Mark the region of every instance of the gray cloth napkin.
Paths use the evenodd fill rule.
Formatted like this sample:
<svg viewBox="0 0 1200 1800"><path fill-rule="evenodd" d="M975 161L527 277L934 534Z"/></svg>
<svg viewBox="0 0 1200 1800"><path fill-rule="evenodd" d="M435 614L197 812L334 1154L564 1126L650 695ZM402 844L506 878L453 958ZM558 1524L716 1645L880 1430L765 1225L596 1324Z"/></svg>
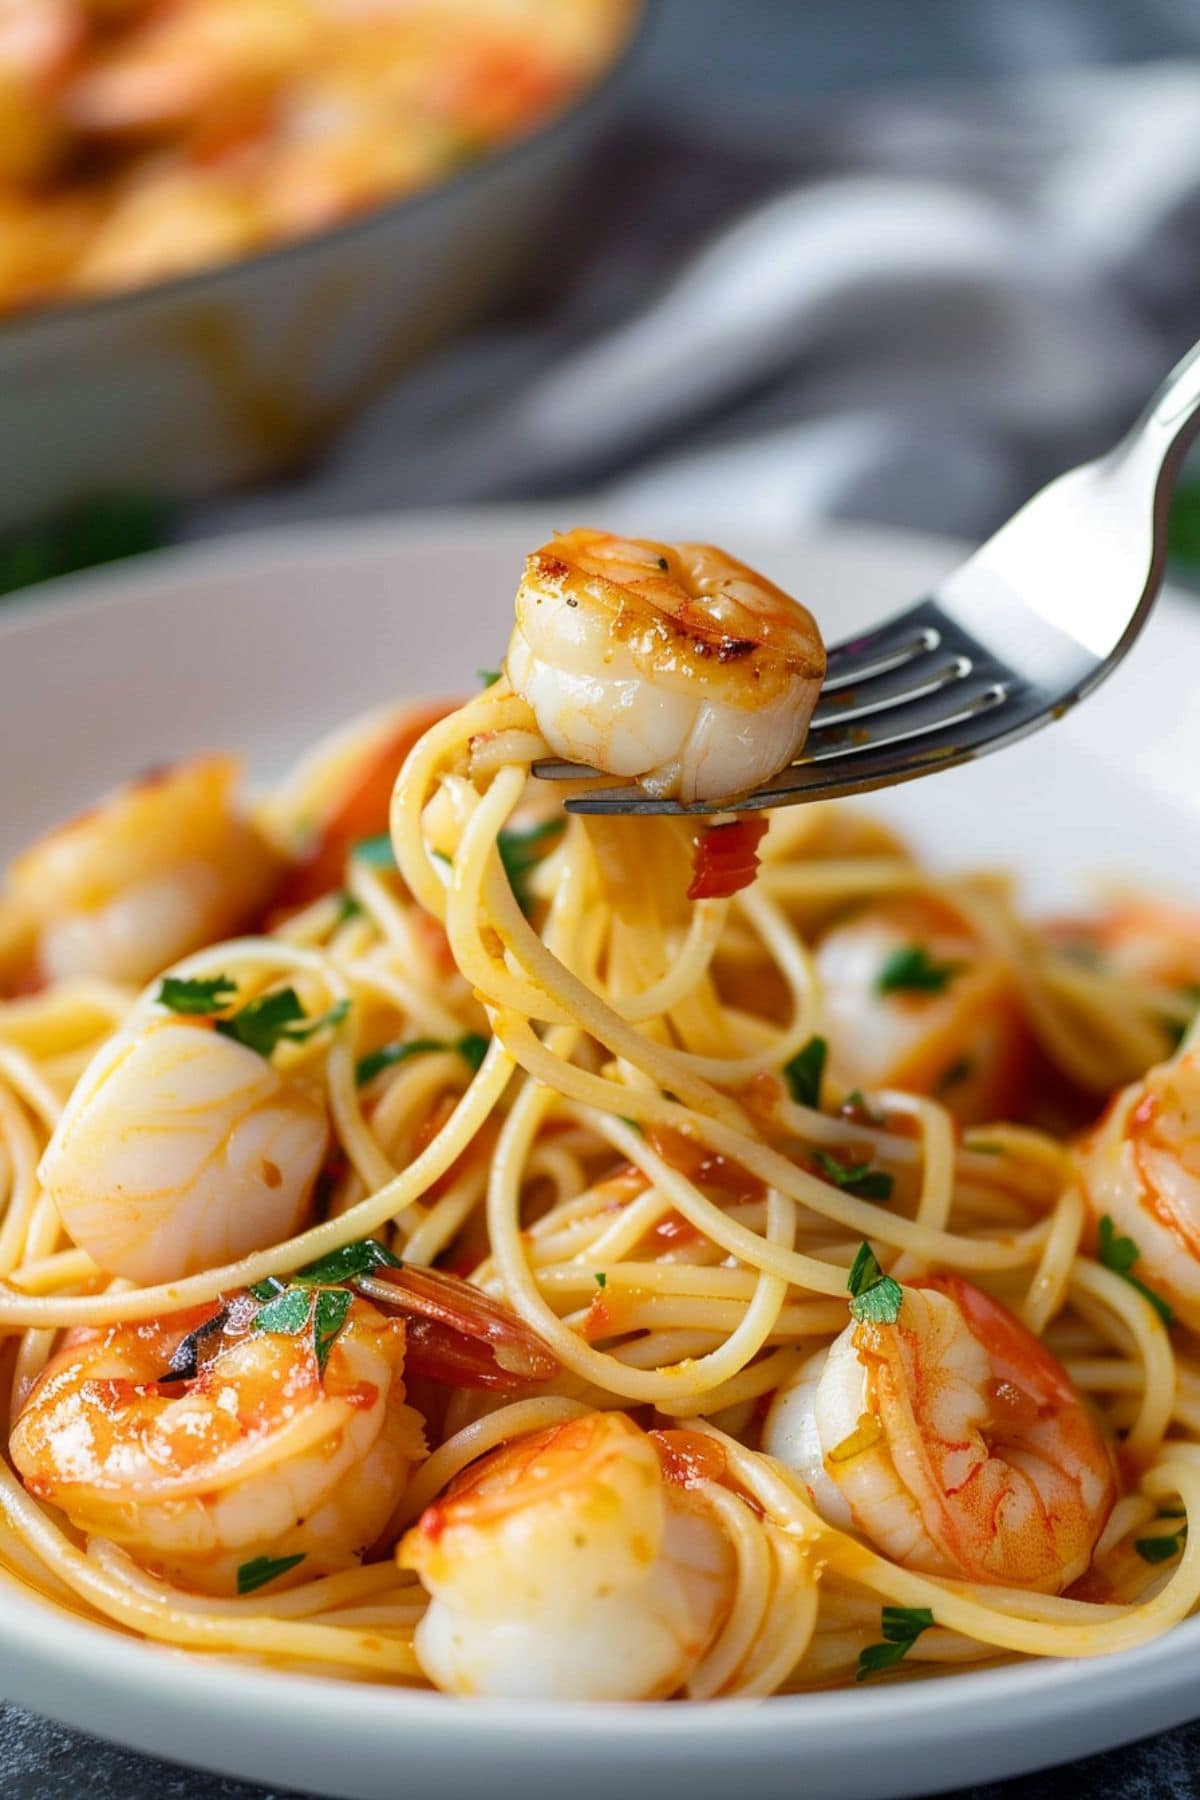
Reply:
<svg viewBox="0 0 1200 1800"><path fill-rule="evenodd" d="M673 530L789 530L832 515L976 535L989 529L1053 471L1106 445L1200 327L1200 63L1180 61L810 104L761 125L746 115L692 137L687 113L653 125L635 115L587 178L555 247L556 282L383 393L311 479L200 513L201 532L421 505L579 495Z"/></svg>

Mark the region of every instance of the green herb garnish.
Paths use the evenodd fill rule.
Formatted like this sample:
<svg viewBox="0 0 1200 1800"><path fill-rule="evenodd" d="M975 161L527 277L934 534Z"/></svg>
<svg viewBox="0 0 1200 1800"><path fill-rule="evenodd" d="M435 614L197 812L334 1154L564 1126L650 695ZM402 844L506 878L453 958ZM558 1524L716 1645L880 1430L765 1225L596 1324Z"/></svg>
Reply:
<svg viewBox="0 0 1200 1800"><path fill-rule="evenodd" d="M822 1082L828 1056L828 1043L822 1036L813 1036L785 1066L783 1072L795 1103L819 1111Z"/></svg>
<svg viewBox="0 0 1200 1800"><path fill-rule="evenodd" d="M334 919L334 928L338 927L351 919L362 915L363 909L360 904L351 893L343 891L339 897L338 909Z"/></svg>
<svg viewBox="0 0 1200 1800"><path fill-rule="evenodd" d="M524 829L507 827L498 832L497 847L514 895L523 912L529 913L532 906L532 896L529 890L528 878L541 860L542 853L539 847L560 836L565 826L565 820L558 816Z"/></svg>
<svg viewBox="0 0 1200 1800"><path fill-rule="evenodd" d="M499 669L480 668L476 670L477 677L485 689L495 685L501 678L503 671Z"/></svg>
<svg viewBox="0 0 1200 1800"><path fill-rule="evenodd" d="M843 1163L825 1151L817 1149L812 1152L812 1157L822 1174L838 1188L865 1199L886 1201L892 1196L894 1177L886 1171L873 1169L868 1162L851 1164Z"/></svg>
<svg viewBox="0 0 1200 1800"><path fill-rule="evenodd" d="M335 1027L347 1016L350 1001L343 999L327 1012L315 1018L308 1018L294 988L289 986L250 1002L236 1012L216 1021L216 1030L268 1059L280 1041L302 1043L323 1029Z"/></svg>
<svg viewBox="0 0 1200 1800"><path fill-rule="evenodd" d="M1185 1525L1174 1532L1134 1540L1136 1553L1147 1563L1153 1565L1168 1561L1181 1553L1187 1533Z"/></svg>
<svg viewBox="0 0 1200 1800"><path fill-rule="evenodd" d="M963 966L960 962L935 962L924 947L917 943L896 950L887 958L876 979L876 989L881 994L900 992L920 992L934 994L942 992Z"/></svg>
<svg viewBox="0 0 1200 1800"><path fill-rule="evenodd" d="M848 1275L847 1288L851 1296L850 1311L855 1320L892 1324L896 1322L902 1305L903 1291L899 1283L883 1272L869 1244L864 1241L860 1245Z"/></svg>
<svg viewBox="0 0 1200 1800"><path fill-rule="evenodd" d="M252 1324L254 1330L294 1336L303 1331L309 1319L312 1303L311 1293L304 1287L289 1286L266 1302L255 1315Z"/></svg>
<svg viewBox="0 0 1200 1800"><path fill-rule="evenodd" d="M223 974L210 978L185 979L168 976L162 979L157 997L160 1004L179 1014L186 1015L209 1015L228 1005L237 995L237 983Z"/></svg>
<svg viewBox="0 0 1200 1800"><path fill-rule="evenodd" d="M852 1121L878 1127L886 1125L886 1117L872 1106L861 1089L855 1088L846 1097L839 1109L839 1115Z"/></svg>
<svg viewBox="0 0 1200 1800"><path fill-rule="evenodd" d="M594 1279L598 1287L603 1290L607 1284L607 1273L600 1271L594 1272Z"/></svg>
<svg viewBox="0 0 1200 1800"><path fill-rule="evenodd" d="M22 587L161 547L170 538L174 511L170 503L152 495L116 494L88 500L55 518L21 530L0 540L0 596L18 590Z"/></svg>
<svg viewBox="0 0 1200 1800"><path fill-rule="evenodd" d="M358 840L351 850L351 857L376 867L393 870L396 866L390 834L386 832Z"/></svg>
<svg viewBox="0 0 1200 1800"><path fill-rule="evenodd" d="M265 1556L258 1557L239 1566L237 1573L237 1587L239 1595L246 1595L273 1582L305 1560L305 1552L277 1558Z"/></svg>
<svg viewBox="0 0 1200 1800"><path fill-rule="evenodd" d="M350 1243L299 1269L292 1278L295 1283L315 1285L336 1285L383 1267L398 1268L403 1266L401 1260L376 1239L368 1238Z"/></svg>
<svg viewBox="0 0 1200 1800"><path fill-rule="evenodd" d="M467 1034L455 1041L421 1038L387 1044L364 1056L356 1065L356 1078L359 1085L364 1085L385 1069L403 1062L416 1055L442 1051L457 1052L477 1074L488 1051L489 1039L479 1034Z"/></svg>
<svg viewBox="0 0 1200 1800"><path fill-rule="evenodd" d="M905 1608L884 1606L881 1615L881 1628L884 1641L864 1649L859 1655L856 1680L861 1681L872 1675L896 1666L913 1646L922 1633L936 1624L930 1608Z"/></svg>
<svg viewBox="0 0 1200 1800"><path fill-rule="evenodd" d="M1168 1302L1131 1272L1140 1257L1140 1250L1132 1238L1118 1235L1111 1216L1105 1214L1100 1218L1098 1228L1098 1258L1102 1266L1119 1275L1142 1295L1155 1309L1165 1326L1174 1324L1174 1314Z"/></svg>
<svg viewBox="0 0 1200 1800"><path fill-rule="evenodd" d="M348 1288L342 1287L321 1288L317 1294L314 1310L314 1344L319 1372L323 1373L332 1347L343 1325L354 1296Z"/></svg>

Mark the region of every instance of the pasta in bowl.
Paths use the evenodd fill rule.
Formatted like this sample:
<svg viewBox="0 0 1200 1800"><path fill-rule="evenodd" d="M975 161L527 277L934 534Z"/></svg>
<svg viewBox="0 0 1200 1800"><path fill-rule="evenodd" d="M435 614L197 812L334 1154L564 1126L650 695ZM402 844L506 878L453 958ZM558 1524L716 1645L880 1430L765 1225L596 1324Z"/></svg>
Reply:
<svg viewBox="0 0 1200 1800"><path fill-rule="evenodd" d="M375 720L307 759L295 779L235 815L266 844L276 884L219 942L185 943L143 991L80 967L45 984L39 913L14 892L3 1030L8 1202L0 1315L12 1368L11 1468L2 1479L6 1561L134 1632L223 1654L501 1697L704 1698L884 1681L997 1656L1094 1655L1146 1641L1192 1610L1198 1585L1184 1527L1196 1488L1185 1299L1166 1290L1151 1228L1186 1201L1190 921L1161 916L1134 966L1116 912L1037 928L1020 920L996 877L937 879L861 813L813 808L777 815L728 892L687 897L713 865L691 822L569 820L528 768L545 747L536 707L503 675L457 709ZM230 1162L245 1198L229 1217L261 1238L193 1254L191 1179L174 1159L158 1199L156 1273L125 1276L62 1224L60 1118L95 1132L92 1163L120 1213L143 1122L96 1099L93 1060L185 1030L200 1047L241 1052L319 1116L323 1139L282 1229L270 1148ZM260 1369L287 1369L284 1419L254 1396ZM203 1084L185 1125L229 1135ZM318 1473L339 1468L336 1519ZM80 1419L103 1450L79 1460ZM203 1453L180 1467L190 1424Z"/></svg>

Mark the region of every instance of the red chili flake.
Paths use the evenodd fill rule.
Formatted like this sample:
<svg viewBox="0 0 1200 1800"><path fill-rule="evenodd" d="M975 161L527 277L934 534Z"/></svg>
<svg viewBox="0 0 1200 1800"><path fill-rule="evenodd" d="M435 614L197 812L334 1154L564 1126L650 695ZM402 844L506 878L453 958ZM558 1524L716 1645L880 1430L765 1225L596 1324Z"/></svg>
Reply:
<svg viewBox="0 0 1200 1800"><path fill-rule="evenodd" d="M731 823L707 827L696 837L692 881L686 896L692 900L729 897L753 883L758 867L758 848L768 828L768 821L760 818L741 818Z"/></svg>

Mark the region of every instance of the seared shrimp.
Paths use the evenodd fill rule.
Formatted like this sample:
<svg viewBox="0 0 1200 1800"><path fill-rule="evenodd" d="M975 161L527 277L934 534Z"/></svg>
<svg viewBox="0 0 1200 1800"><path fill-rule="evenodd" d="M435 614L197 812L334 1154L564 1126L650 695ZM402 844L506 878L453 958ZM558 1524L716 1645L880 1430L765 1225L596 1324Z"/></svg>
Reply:
<svg viewBox="0 0 1200 1800"><path fill-rule="evenodd" d="M231 1261L289 1237L304 1223L329 1136L321 1091L281 1072L257 1052L197 1021L155 1016L134 1023L104 1044L80 1079L43 1157L40 1175L68 1233L105 1271L145 1283L174 1279Z"/></svg>
<svg viewBox="0 0 1200 1800"><path fill-rule="evenodd" d="M230 758L199 758L122 788L94 809L35 843L13 862L10 880L11 901L37 924L37 967L48 980L88 975L141 984L186 953L235 930L265 901L276 872L275 857L256 830L233 809L232 794L238 766Z"/></svg>
<svg viewBox="0 0 1200 1800"><path fill-rule="evenodd" d="M333 1342L319 1350L320 1324L294 1333L256 1327L261 1304L244 1291L227 1302L162 1319L75 1332L42 1372L15 1423L10 1445L13 1462L31 1494L60 1508L78 1530L116 1540L147 1569L202 1592L231 1595L239 1590L239 1569L261 1557L298 1559L280 1578L294 1581L352 1566L380 1535L404 1490L412 1464L424 1455L422 1421L404 1402L405 1326L355 1297Z"/></svg>
<svg viewBox="0 0 1200 1800"><path fill-rule="evenodd" d="M897 1321L852 1323L829 1349L810 1359L775 1397L766 1422L762 1447L804 1476L815 1508L834 1526L855 1529L900 1566L925 1573L1059 1593L1085 1572L1116 1495L1111 1457L1095 1424L1058 1361L998 1301L948 1272L905 1287Z"/></svg>
<svg viewBox="0 0 1200 1800"><path fill-rule="evenodd" d="M734 1574L728 1543L685 1486L674 1485L653 1441L624 1414L592 1414L505 1445L466 1471L403 1539L398 1555L402 1566L415 1570L434 1598L415 1635L417 1655L428 1678L446 1692L492 1696L616 1699L662 1698L678 1690L698 1663L732 1605Z"/></svg>
<svg viewBox="0 0 1200 1800"><path fill-rule="evenodd" d="M1004 965L984 952L953 914L931 901L903 899L867 908L829 930L816 954L825 1026L831 1048L830 1072L835 1082L846 1089L890 1086L936 1096L966 1124L1010 1115L1018 1102L1030 1045L1016 993Z"/></svg>
<svg viewBox="0 0 1200 1800"><path fill-rule="evenodd" d="M1121 1090L1079 1151L1079 1166L1087 1202L1095 1220L1109 1216L1117 1233L1131 1238L1138 1250L1136 1275L1164 1297L1187 1326L1200 1331L1200 1051L1193 1050L1151 1070L1144 1079Z"/></svg>
<svg viewBox="0 0 1200 1800"><path fill-rule="evenodd" d="M715 546L629 540L593 530L576 530L553 540L528 558L516 601L516 623L505 666L512 685L532 706L540 732L555 753L619 776L636 777L648 791L688 802L719 802L745 792L784 768L802 747L825 672L825 653L816 623L804 608L769 581Z"/></svg>

